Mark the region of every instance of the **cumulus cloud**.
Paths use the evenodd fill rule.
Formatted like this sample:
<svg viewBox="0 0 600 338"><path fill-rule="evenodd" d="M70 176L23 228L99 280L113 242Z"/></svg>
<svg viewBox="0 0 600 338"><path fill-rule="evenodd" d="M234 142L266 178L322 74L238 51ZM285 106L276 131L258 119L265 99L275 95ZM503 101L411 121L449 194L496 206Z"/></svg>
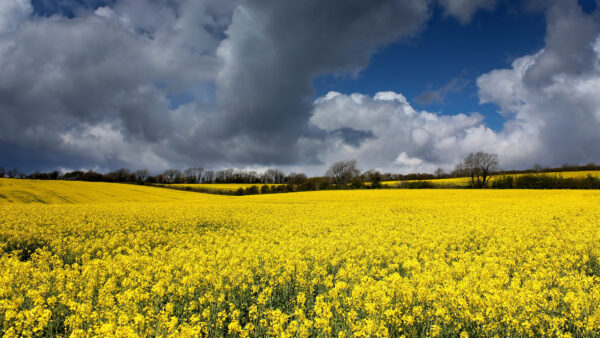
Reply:
<svg viewBox="0 0 600 338"><path fill-rule="evenodd" d="M357 158L362 166L375 167L381 170L397 172L432 171L439 167L450 169L463 154L475 144L479 147L488 146L487 136L495 133L483 125L483 115L476 114L439 115L431 112L415 110L402 94L391 92L377 92L373 97L361 94L344 95L336 92L331 92L315 101L313 114L310 119L311 124L330 133L327 143L328 148L319 155L328 162L345 158ZM358 144L348 143L334 132L346 128L372 135Z"/></svg>
<svg viewBox="0 0 600 338"><path fill-rule="evenodd" d="M508 132L514 130L527 130L531 138L527 143L538 145L527 152L527 159L520 165L529 165L538 162L550 165L559 165L563 163L580 163L600 160L600 132L600 98L598 91L600 84L599 22L596 17L584 13L575 1L557 1L547 13L548 24L545 48L534 55L523 56L515 61L510 69L496 70L483 75L477 80L481 102L497 103L509 121L505 128ZM524 154L526 150L519 148L514 150Z"/></svg>

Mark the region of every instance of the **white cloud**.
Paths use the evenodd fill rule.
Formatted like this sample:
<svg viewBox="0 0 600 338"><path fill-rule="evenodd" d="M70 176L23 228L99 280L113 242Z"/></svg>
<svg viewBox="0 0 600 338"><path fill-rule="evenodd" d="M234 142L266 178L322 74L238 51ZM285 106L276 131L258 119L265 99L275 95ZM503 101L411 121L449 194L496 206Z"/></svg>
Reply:
<svg viewBox="0 0 600 338"><path fill-rule="evenodd" d="M339 134L331 133L320 157L326 163L345 158L356 158L362 166L397 172L424 171L434 171L439 165L445 169L451 169L457 161L472 148L470 143L474 143L480 148L486 141L486 137L496 134L483 125L483 117L476 113L469 115L461 114L449 116L423 111L416 111L401 94L392 92L379 92L372 97L360 94L343 95L330 93L325 96L315 100L313 114L310 120L312 125L329 132L347 129L372 134L372 137L366 137L356 146L347 144Z"/></svg>

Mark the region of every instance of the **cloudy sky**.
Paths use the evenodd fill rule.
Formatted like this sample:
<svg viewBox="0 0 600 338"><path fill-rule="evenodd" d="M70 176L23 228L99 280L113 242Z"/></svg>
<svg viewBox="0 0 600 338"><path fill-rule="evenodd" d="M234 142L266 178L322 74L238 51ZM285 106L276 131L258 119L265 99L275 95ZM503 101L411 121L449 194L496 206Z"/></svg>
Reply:
<svg viewBox="0 0 600 338"><path fill-rule="evenodd" d="M105 171L120 168L160 170L193 166L217 169L225 167L261 169L272 167L318 175L334 160L357 159L362 169L375 168L396 173L431 172L439 167L449 170L469 152L482 150L499 154L502 168L515 169L541 164L555 167L564 163L600 163L600 11L597 0L429 0L307 0L299 1L253 0L0 0L0 166L28 171L67 168Z"/></svg>

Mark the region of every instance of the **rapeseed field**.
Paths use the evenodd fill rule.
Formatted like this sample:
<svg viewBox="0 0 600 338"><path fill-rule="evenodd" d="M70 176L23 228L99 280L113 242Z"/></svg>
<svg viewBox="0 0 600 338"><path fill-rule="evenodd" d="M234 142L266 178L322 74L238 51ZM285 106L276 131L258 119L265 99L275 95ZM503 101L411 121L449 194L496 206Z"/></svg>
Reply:
<svg viewBox="0 0 600 338"><path fill-rule="evenodd" d="M16 202L0 204L0 331L1 336L226 336L502 336L597 336L600 329L600 191L450 190L352 190L242 196L220 196L162 189L164 201L154 195L157 188L109 184L95 186L94 198L85 200L74 190L58 199L40 201L12 199L6 190L4 200Z"/></svg>

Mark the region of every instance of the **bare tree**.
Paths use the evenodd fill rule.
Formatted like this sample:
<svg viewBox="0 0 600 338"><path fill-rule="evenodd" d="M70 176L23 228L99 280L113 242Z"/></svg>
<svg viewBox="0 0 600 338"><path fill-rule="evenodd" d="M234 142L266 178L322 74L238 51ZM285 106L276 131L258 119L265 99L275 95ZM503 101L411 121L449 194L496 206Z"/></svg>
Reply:
<svg viewBox="0 0 600 338"><path fill-rule="evenodd" d="M20 173L18 169L16 168L12 169L14 170L8 170L7 174L9 178L16 178L18 177Z"/></svg>
<svg viewBox="0 0 600 338"><path fill-rule="evenodd" d="M204 183L212 183L215 177L215 172L211 170L207 170L204 175L203 179Z"/></svg>
<svg viewBox="0 0 600 338"><path fill-rule="evenodd" d="M184 170L183 174L185 178L186 183L199 183L201 180L204 170L203 168L199 167L195 168L188 168Z"/></svg>
<svg viewBox="0 0 600 338"><path fill-rule="evenodd" d="M146 169L140 169L135 172L135 175L138 181L141 182L145 182L148 178L150 175L148 170Z"/></svg>
<svg viewBox="0 0 600 338"><path fill-rule="evenodd" d="M284 177L285 179L285 174L281 171L277 169L268 169L261 175L261 179L262 183L272 183L276 184L283 183Z"/></svg>
<svg viewBox="0 0 600 338"><path fill-rule="evenodd" d="M332 179L334 183L339 184L347 184L360 175L360 170L358 169L357 160L344 160L333 163L324 175Z"/></svg>
<svg viewBox="0 0 600 338"><path fill-rule="evenodd" d="M183 180L183 175L180 170L168 169L163 174L164 177L166 181L165 183L170 183L168 184L177 183L181 183Z"/></svg>
<svg viewBox="0 0 600 338"><path fill-rule="evenodd" d="M454 172L462 173L469 177L470 177L472 186L481 188L485 188L489 182L491 176L498 168L499 163L497 154L493 154L482 152L475 153L471 153L458 165Z"/></svg>
<svg viewBox="0 0 600 338"><path fill-rule="evenodd" d="M434 175L438 178L440 178L445 175L445 173L443 169L441 168L439 168L434 171Z"/></svg>

